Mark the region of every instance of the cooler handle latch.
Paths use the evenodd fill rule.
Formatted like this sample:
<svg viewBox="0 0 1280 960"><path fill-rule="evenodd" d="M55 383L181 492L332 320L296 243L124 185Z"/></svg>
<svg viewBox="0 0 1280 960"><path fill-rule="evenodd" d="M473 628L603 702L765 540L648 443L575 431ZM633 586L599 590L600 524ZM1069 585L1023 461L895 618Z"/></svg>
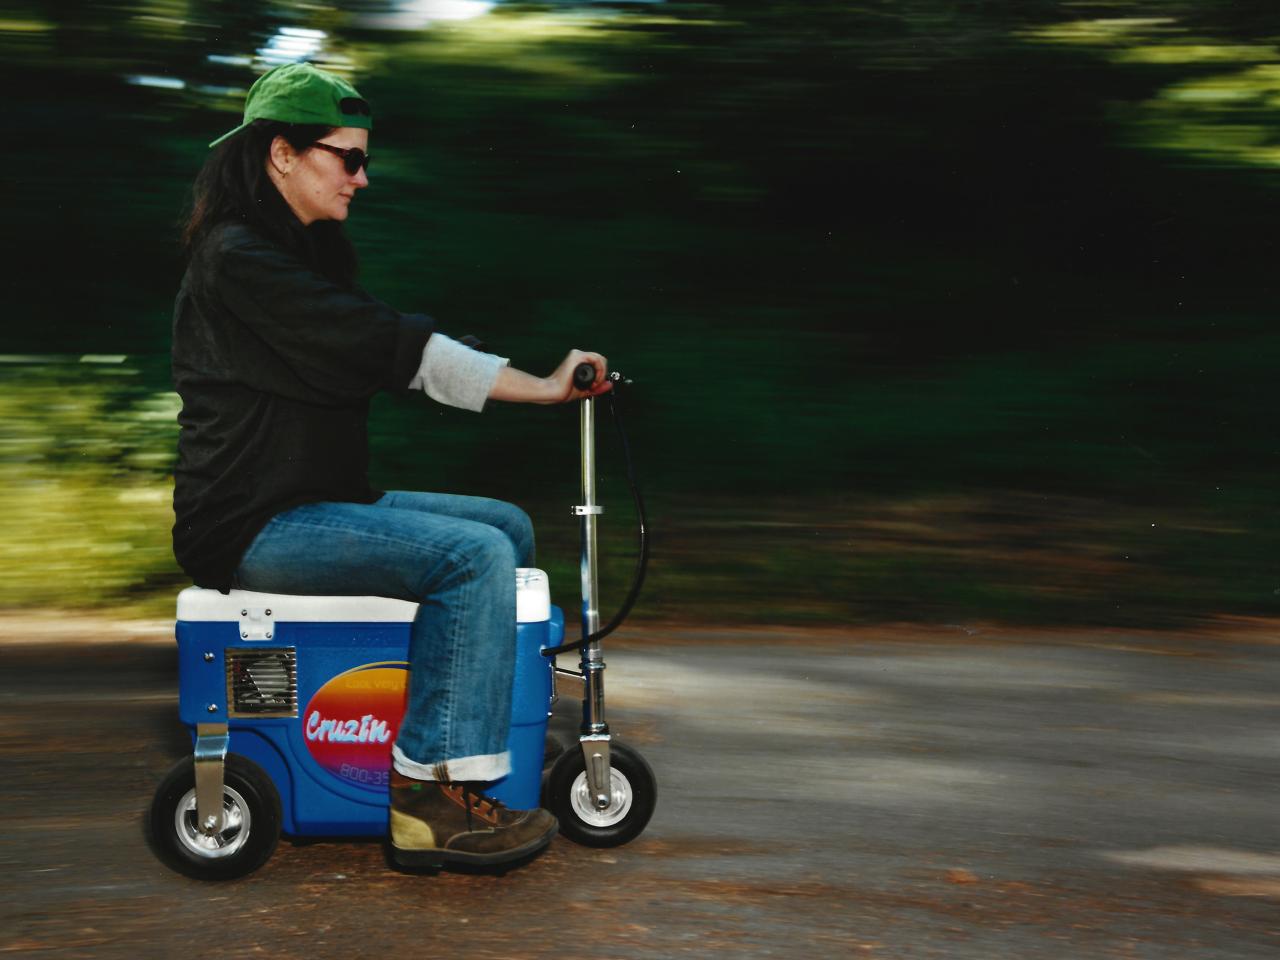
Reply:
<svg viewBox="0 0 1280 960"><path fill-rule="evenodd" d="M245 640L273 640L274 631L273 609L262 607L246 607L242 608L238 626L240 639Z"/></svg>

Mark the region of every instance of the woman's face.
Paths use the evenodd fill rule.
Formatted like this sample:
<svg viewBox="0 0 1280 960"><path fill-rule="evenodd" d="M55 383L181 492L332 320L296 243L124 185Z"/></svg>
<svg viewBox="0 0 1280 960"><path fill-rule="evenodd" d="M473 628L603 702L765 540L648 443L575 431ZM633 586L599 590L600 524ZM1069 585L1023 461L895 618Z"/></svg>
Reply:
<svg viewBox="0 0 1280 960"><path fill-rule="evenodd" d="M367 171L362 167L354 174L347 173L342 157L316 146L297 154L283 139L278 136L272 145L268 162L268 173L283 197L299 220L305 225L321 220L346 220L350 203L356 191L368 185ZM368 130L341 126L317 142L342 149L357 148L368 154Z"/></svg>

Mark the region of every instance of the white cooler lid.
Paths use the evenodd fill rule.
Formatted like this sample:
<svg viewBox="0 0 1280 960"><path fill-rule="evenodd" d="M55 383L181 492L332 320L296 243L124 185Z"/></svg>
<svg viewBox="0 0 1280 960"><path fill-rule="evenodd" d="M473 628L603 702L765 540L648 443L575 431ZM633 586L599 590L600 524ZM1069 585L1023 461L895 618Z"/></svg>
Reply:
<svg viewBox="0 0 1280 960"><path fill-rule="evenodd" d="M240 621L243 611L252 609L259 616L265 608L271 610L270 618L277 622L411 622L416 614L419 605L410 601L374 596L322 596L275 594L232 589L228 594L192 586L180 592L177 602L177 619L184 621ZM535 568L517 568L517 622L540 622L550 619L549 581L545 572Z"/></svg>

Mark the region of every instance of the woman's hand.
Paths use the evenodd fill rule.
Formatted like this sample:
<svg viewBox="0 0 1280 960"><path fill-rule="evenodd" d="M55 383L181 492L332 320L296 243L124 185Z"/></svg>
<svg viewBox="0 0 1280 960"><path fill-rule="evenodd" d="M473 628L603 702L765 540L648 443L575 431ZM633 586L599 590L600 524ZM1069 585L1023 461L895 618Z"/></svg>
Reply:
<svg viewBox="0 0 1280 960"><path fill-rule="evenodd" d="M552 374L544 378L539 378L509 366L501 369L488 398L501 401L547 404L562 403L604 393L613 387L605 378L608 370L606 358L598 353L576 350L571 350ZM576 389L573 384L573 373L577 366L586 362L595 368L596 376L592 386L587 390Z"/></svg>
<svg viewBox="0 0 1280 960"><path fill-rule="evenodd" d="M555 385L553 402L560 403L600 394L612 389L612 384L605 379L608 372L607 360L601 354L576 350L571 350L553 373L547 379ZM590 388L586 390L579 390L574 386L573 375L578 366L585 363L595 368L595 378Z"/></svg>

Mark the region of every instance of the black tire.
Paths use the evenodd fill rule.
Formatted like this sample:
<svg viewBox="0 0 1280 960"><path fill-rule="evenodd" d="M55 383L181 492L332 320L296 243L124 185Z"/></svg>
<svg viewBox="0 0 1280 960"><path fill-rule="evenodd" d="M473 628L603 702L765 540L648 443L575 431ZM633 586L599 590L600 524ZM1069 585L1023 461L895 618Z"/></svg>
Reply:
<svg viewBox="0 0 1280 960"><path fill-rule="evenodd" d="M640 754L623 744L613 740L610 745L610 755L613 804L604 811L595 810L589 802L583 753L576 744L557 759L547 779L543 804L557 816L562 834L580 844L593 847L614 847L627 843L640 834L649 822L656 805L657 784L653 771Z"/></svg>
<svg viewBox="0 0 1280 960"><path fill-rule="evenodd" d="M225 761L223 801L227 825L217 839L204 838L196 828L194 763L192 757L186 757L170 769L156 790L146 821L148 839L153 851L162 862L179 873L199 880L228 880L244 876L258 869L270 857L278 842L282 817L279 796L269 777L255 763L231 753Z"/></svg>

